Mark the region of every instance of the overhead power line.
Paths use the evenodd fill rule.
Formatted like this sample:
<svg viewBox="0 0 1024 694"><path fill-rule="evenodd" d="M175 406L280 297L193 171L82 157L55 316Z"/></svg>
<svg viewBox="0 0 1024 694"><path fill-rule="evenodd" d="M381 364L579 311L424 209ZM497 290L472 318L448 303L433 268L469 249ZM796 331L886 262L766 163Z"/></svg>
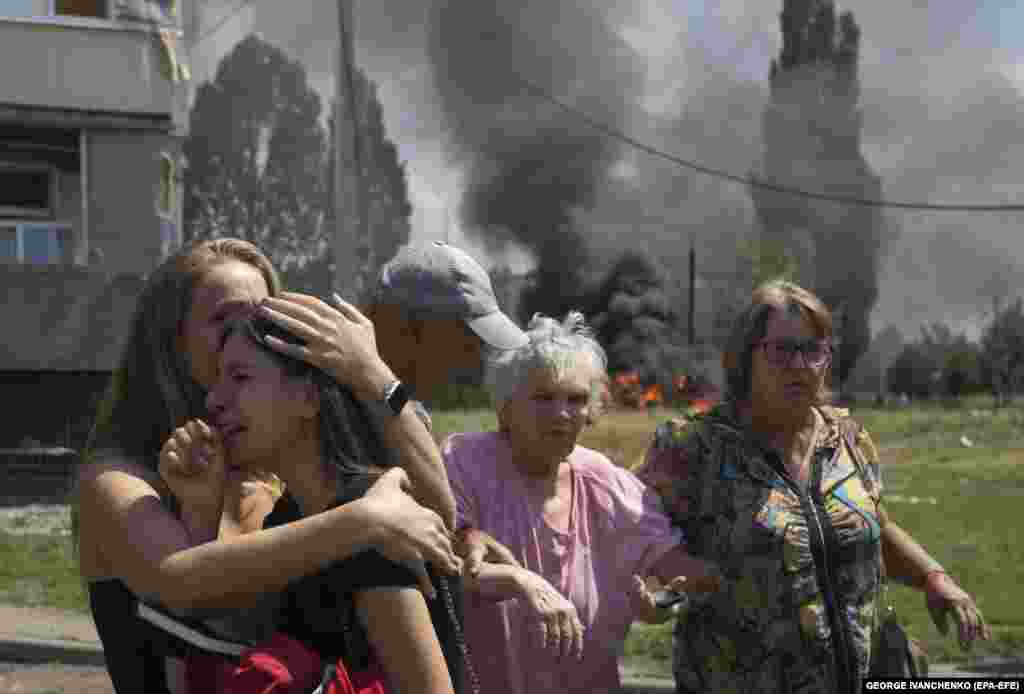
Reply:
<svg viewBox="0 0 1024 694"><path fill-rule="evenodd" d="M597 120L581 110L565 103L535 83L514 73L510 73L511 77L532 93L582 121L595 130L653 156L706 175L754 187L803 198L827 201L842 204L910 210L953 212L1015 212L1024 211L1024 204L953 204L883 200L839 195L810 191L755 178L753 175L743 176L682 158L640 141L616 128Z"/></svg>

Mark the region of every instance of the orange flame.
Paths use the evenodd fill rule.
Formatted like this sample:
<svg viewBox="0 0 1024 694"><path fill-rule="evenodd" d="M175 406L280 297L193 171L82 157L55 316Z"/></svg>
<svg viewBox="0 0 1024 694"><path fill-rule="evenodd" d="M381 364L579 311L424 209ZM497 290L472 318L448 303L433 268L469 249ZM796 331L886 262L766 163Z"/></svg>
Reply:
<svg viewBox="0 0 1024 694"><path fill-rule="evenodd" d="M640 397L640 403L643 405L652 405L661 404L663 401L663 395L662 390L659 384L653 384L643 391Z"/></svg>
<svg viewBox="0 0 1024 694"><path fill-rule="evenodd" d="M699 398L690 402L689 408L695 415L709 411L715 404L714 400L706 398Z"/></svg>
<svg viewBox="0 0 1024 694"><path fill-rule="evenodd" d="M639 385L639 374L633 370L628 372L622 372L615 376L615 382L617 386L631 386Z"/></svg>

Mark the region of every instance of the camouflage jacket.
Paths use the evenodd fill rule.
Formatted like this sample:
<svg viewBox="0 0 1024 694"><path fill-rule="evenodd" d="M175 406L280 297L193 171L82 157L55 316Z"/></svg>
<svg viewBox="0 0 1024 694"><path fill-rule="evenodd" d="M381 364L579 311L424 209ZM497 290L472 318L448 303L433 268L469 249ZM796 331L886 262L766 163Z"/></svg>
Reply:
<svg viewBox="0 0 1024 694"><path fill-rule="evenodd" d="M679 692L750 692L818 694L857 692L868 667L879 583L881 483L877 452L868 434L852 421L846 409L819 407L826 424L816 439L810 480L805 488L785 476L777 455L763 450L738 424L734 406L726 402L706 414L662 424L637 476L658 491L672 519L684 530L690 553L717 563L725 577L720 591L692 605L678 620L675 631L674 670Z"/></svg>

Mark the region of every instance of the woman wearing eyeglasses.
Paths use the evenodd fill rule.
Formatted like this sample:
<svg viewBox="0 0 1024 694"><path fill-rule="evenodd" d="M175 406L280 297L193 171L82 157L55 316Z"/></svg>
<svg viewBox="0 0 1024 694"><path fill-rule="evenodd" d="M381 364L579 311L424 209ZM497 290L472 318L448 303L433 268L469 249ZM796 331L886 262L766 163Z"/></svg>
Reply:
<svg viewBox="0 0 1024 694"><path fill-rule="evenodd" d="M727 380L727 398L707 414L661 426L637 476L658 491L675 523L683 528L691 555L716 563L723 575L720 590L692 603L677 622L674 644L674 669L678 692L746 692L840 694L859 692L868 669L883 553L887 577L922 589L937 626L944 632L950 613L958 624L961 645L991 634L974 602L920 545L888 518L881 502L883 489L878 455L870 436L841 409L828 406L827 376L832 360L833 327L829 311L815 295L791 283L774 280L756 289L747 308L738 318L723 357Z"/></svg>

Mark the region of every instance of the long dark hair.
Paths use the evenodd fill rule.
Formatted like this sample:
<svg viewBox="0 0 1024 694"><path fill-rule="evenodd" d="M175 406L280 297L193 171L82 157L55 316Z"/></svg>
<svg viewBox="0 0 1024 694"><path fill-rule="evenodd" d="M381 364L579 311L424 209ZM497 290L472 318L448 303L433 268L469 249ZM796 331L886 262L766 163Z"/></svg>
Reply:
<svg viewBox="0 0 1024 694"><path fill-rule="evenodd" d="M309 379L317 390L320 404L318 418L321 454L325 462L344 475L360 475L373 474L376 468L392 467L393 461L365 407L359 403L351 391L322 370L302 360L278 352L266 340L270 335L290 344L304 344L301 339L257 313L228 322L220 347L234 334L242 335L272 358L285 372L289 378Z"/></svg>
<svg viewBox="0 0 1024 694"><path fill-rule="evenodd" d="M223 238L198 242L182 249L153 272L138 299L120 361L101 404L86 449L85 459L89 460L100 450L122 454L155 469L159 450L174 429L189 419L205 416L205 392L192 378L188 356L179 349L179 338L191 307L195 289L209 270L220 262L241 261L261 271L271 297L280 292L280 281L270 261L252 244L241 239Z"/></svg>

